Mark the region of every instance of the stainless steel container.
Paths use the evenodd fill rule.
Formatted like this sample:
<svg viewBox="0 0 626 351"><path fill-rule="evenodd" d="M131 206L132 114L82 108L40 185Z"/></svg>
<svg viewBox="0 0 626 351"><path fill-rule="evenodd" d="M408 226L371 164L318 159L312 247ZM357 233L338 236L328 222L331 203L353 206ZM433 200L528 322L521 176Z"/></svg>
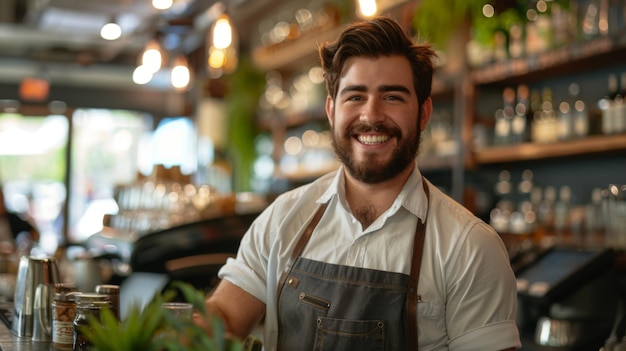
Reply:
<svg viewBox="0 0 626 351"><path fill-rule="evenodd" d="M14 299L14 312L12 320L12 332L19 337L32 337L33 333L34 304L36 295L37 288L41 285L45 285L52 286L60 281L58 267L56 260L52 257L47 257L41 258L29 256L24 256L20 258L17 276ZM47 301L39 301L45 306Z"/></svg>
<svg viewBox="0 0 626 351"><path fill-rule="evenodd" d="M573 345L576 342L580 332L581 332L579 323L570 320L562 319L556 319L545 317L543 317L538 320L537 327L535 334L535 342L540 345L554 347L565 347Z"/></svg>

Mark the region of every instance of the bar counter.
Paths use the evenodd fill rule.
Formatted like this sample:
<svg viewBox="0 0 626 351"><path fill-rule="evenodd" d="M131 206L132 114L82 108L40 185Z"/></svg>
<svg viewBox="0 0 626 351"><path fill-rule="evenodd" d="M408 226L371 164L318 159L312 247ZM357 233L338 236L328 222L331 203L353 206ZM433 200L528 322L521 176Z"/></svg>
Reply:
<svg viewBox="0 0 626 351"><path fill-rule="evenodd" d="M8 327L4 320L0 324L0 351L46 351L55 350L52 345L52 342L33 342L30 337L18 337L12 333L10 327ZM13 311L13 303L0 303L0 309L3 311Z"/></svg>

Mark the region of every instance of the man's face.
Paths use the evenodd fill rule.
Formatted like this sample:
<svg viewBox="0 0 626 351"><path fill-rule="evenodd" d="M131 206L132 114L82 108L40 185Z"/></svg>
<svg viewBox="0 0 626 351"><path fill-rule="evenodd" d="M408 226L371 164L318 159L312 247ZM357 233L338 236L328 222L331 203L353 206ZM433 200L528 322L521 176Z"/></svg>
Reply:
<svg viewBox="0 0 626 351"><path fill-rule="evenodd" d="M327 97L326 110L330 124L335 152L347 169L351 176L364 183L375 184L391 179L407 168L413 166L419 145L420 131L424 129L430 116L431 102L429 98L422 111L420 123L418 102L413 82L413 75L408 61L400 56L385 56L377 58L359 57L351 58L346 63L340 79L337 96L333 102L331 97Z"/></svg>

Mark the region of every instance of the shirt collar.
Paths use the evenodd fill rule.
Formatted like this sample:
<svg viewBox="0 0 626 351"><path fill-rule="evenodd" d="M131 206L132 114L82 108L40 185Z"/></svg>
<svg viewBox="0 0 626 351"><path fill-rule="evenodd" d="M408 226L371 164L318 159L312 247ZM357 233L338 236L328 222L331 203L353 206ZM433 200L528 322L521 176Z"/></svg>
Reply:
<svg viewBox="0 0 626 351"><path fill-rule="evenodd" d="M426 181L422 176L416 164L413 171L397 197L387 212L389 217L398 211L400 207L403 207L411 213L424 221L428 210L428 200L424 191L422 182ZM322 203L326 203L336 196L343 207L349 212L345 196L344 166L340 166L333 179L324 193L317 201L318 204Z"/></svg>

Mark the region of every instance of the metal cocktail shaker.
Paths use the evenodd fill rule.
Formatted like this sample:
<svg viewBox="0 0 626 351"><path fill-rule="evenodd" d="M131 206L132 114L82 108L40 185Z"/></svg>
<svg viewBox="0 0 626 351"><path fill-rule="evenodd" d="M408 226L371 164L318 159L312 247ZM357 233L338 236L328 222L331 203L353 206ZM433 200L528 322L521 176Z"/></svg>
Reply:
<svg viewBox="0 0 626 351"><path fill-rule="evenodd" d="M45 285L52 286L56 283L60 282L58 267L56 260L52 257L47 257L41 258L29 256L22 256L20 260L18 268L14 300L14 312L12 320L12 332L19 337L31 337L33 333L34 306L37 288L41 285ZM44 306L50 306L45 302L40 300L40 308Z"/></svg>

